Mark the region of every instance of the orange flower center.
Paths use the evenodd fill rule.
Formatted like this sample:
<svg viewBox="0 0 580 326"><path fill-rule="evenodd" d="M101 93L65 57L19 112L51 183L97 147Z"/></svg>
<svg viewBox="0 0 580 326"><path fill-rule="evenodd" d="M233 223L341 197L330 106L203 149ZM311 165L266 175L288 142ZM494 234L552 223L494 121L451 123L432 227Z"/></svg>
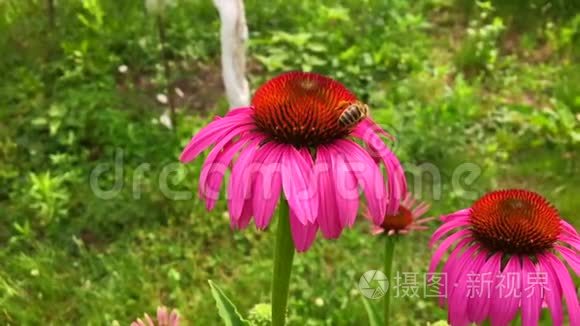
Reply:
<svg viewBox="0 0 580 326"><path fill-rule="evenodd" d="M558 211L544 198L536 193L524 190L503 190L489 193L480 198L472 207L470 220L472 225L472 230L476 238L490 250L503 252L509 254L536 254L551 248L560 233L560 217Z"/></svg>
<svg viewBox="0 0 580 326"><path fill-rule="evenodd" d="M412 211L403 206L399 206L399 211L397 215L387 216L385 218L382 225L383 229L386 231L392 230L397 231L405 230L413 221Z"/></svg>
<svg viewBox="0 0 580 326"><path fill-rule="evenodd" d="M254 109L254 120L259 129L275 140L297 146L314 146L330 142L348 135L351 128L339 126L338 120L345 108L351 103L356 101L356 97L345 87L340 83L327 77L313 73L295 72L289 72L278 76L268 81L257 90L252 100L252 105Z"/></svg>

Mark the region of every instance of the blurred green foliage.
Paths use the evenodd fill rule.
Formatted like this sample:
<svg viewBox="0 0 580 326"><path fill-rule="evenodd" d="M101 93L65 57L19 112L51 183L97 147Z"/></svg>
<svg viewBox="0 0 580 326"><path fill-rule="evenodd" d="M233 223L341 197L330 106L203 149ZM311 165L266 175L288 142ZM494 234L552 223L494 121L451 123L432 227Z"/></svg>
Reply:
<svg viewBox="0 0 580 326"><path fill-rule="evenodd" d="M142 1L88 0L56 0L53 26L44 0L8 0L0 2L0 262L0 323L12 325L55 324L85 325L124 324L161 304L178 308L188 322L203 325L220 323L206 280L214 279L250 319L264 323L264 307L268 300L273 234L252 229L234 233L230 229L223 200L213 212L207 212L196 196L200 164L178 165L169 176L165 168L175 161L187 140L217 112L226 110L219 68L219 19L211 1L180 0L165 13L171 81L178 107L178 130L167 129L158 119L167 108L156 97L166 90L154 17L147 13ZM440 170L441 196L428 189L434 178L426 178L419 196L433 201L432 215L449 212L471 204L466 192L480 193L497 187L524 187L544 193L574 225L578 225L580 118L580 9L571 1L501 1L481 2L441 0L346 0L338 1L248 0L245 4L250 33L249 70L253 88L278 73L295 69L320 72L339 79L371 105L372 117L397 137L396 151L408 168L431 164ZM336 241L317 241L312 250L296 257L288 316L291 325L354 325L368 318L355 284L364 271L381 268L381 244L368 235L368 226L362 221ZM395 298L393 312L396 325L424 324L446 318L445 312L430 298ZM412 234L398 249L395 271L425 272L430 253L426 233ZM454 180L458 167L468 162L482 169L476 180L458 186ZM116 191L109 200L96 195L90 181L94 169L104 169L97 187ZM172 190L189 194L180 200L170 200L161 186L167 177ZM122 162L122 174L116 174L115 162Z"/></svg>

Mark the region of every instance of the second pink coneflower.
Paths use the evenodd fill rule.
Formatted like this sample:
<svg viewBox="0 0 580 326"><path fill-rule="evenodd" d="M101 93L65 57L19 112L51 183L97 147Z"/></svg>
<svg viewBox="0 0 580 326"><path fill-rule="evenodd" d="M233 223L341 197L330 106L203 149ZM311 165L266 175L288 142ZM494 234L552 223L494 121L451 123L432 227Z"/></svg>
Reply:
<svg viewBox="0 0 580 326"><path fill-rule="evenodd" d="M574 283L563 261L568 263L577 274L580 270L580 238L575 228L562 219L556 209L544 198L538 194L527 190L513 189L491 192L478 199L471 207L442 217L443 225L434 232L430 245L439 243L432 257L429 272L434 272L447 251L452 250L442 270L446 280L440 287L441 303L447 303L450 324L460 326L473 323L481 324L488 319L494 326L508 325L520 311L523 325L538 325L542 306L548 307L554 325L562 325L564 320L562 298L566 303L570 325L580 325L580 309Z"/></svg>
<svg viewBox="0 0 580 326"><path fill-rule="evenodd" d="M430 205L424 202L418 201L411 193L407 193L396 210L388 212L381 223L373 225L372 233L375 235L385 235L384 240L384 272L389 284L392 284L392 274L395 246L398 240L399 235L404 235L414 230L428 230L428 226L423 225L435 218L421 218L428 210ZM392 287L387 289L384 298L384 324L389 325L391 316L390 307ZM368 220L373 220L368 212L364 215Z"/></svg>
<svg viewBox="0 0 580 326"><path fill-rule="evenodd" d="M381 234L390 236L409 233L410 231L419 230L426 230L429 228L424 224L435 219L432 217L421 218L429 210L430 206L428 203L417 200L411 193L407 193L401 202L396 213L386 216L381 224L377 225L373 223L372 232L375 236ZM367 213L365 217L370 218Z"/></svg>

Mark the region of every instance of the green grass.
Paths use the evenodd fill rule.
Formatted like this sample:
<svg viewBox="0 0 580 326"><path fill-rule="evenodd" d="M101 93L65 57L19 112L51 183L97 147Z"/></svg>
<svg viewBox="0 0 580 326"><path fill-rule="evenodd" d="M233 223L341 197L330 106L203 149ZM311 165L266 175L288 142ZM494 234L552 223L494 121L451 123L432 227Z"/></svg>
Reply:
<svg viewBox="0 0 580 326"><path fill-rule="evenodd" d="M170 189L184 191L187 199L170 201L159 186L163 168L174 162L193 133L227 107L219 81L219 21L210 1L182 1L168 12L167 34L173 85L186 93L178 102L178 129L169 131L157 121L165 107L154 99L165 87L154 20L145 11L142 1L57 1L56 27L50 29L43 0L0 2L0 207L0 325L95 325L126 324L161 304L177 308L190 324L211 325L220 323L207 279L219 285L246 317L256 304L269 303L274 231L230 230L224 199L209 213L196 195L201 159L188 166L177 165L176 173L170 175ZM276 0L265 6L260 1L245 1L250 32L250 80L253 88L280 72L297 69L317 71L339 79L371 106L371 117L398 137L394 150L409 170L431 166L438 168L441 189L429 176L422 180L421 198L431 201L433 216L470 206L473 198L495 188L522 187L543 193L575 227L580 226L580 170L577 164L580 140L578 85L580 18L578 8L561 8L558 1L545 16L520 1L510 1L511 6L482 4L468 9L462 1L420 0L313 2ZM311 250L295 257L290 294L289 325L358 325L368 317L356 285L364 271L381 268L383 243L368 234L369 226L363 219L335 241L318 238ZM393 320L396 325L424 324L447 318L433 298L393 298L392 305ZM424 273L432 251L426 245L431 232L413 233L397 245L394 271ZM90 189L90 173L100 166L110 169L99 180L99 187L112 190L115 184L113 165L123 152L123 183L115 197L104 201ZM457 178L466 165L478 173L476 179ZM117 70L122 63L130 69L125 75ZM522 22L522 17L537 17L534 22ZM543 316L543 325L550 325L549 316Z"/></svg>

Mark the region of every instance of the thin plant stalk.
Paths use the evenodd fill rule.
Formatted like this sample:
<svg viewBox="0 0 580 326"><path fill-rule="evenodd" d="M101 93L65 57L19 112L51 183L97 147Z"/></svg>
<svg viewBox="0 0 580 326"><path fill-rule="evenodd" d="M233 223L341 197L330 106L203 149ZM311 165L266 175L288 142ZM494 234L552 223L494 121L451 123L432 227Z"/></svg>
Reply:
<svg viewBox="0 0 580 326"><path fill-rule="evenodd" d="M387 326L391 325L390 320L390 306L392 294L392 268L394 255L394 251L396 242L396 236L385 236L385 245L384 268L388 283L388 287L385 294L384 299L384 325Z"/></svg>
<svg viewBox="0 0 580 326"><path fill-rule="evenodd" d="M294 254L295 250L291 235L291 230L289 216L289 206L285 199L282 199L280 203L274 257L274 261L272 281L272 326L281 326L285 325L286 311L290 278Z"/></svg>

